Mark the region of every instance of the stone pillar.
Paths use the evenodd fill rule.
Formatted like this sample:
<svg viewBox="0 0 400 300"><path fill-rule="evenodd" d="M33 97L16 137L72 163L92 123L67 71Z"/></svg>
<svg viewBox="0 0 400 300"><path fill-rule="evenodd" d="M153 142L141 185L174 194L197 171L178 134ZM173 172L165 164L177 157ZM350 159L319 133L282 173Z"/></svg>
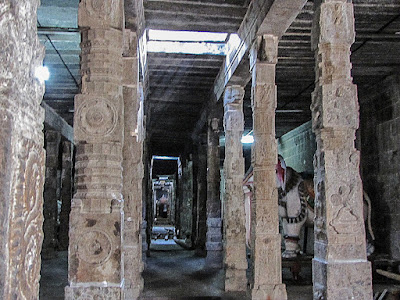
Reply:
<svg viewBox="0 0 400 300"><path fill-rule="evenodd" d="M314 182L316 194L315 209L315 237L313 267L314 299L372 299L371 267L366 257L365 229L363 220L362 185L359 173L359 153L354 146L355 132L358 127L358 104L356 87L352 82L350 56L350 48L355 39L353 5L347 1L323 1L316 7L312 38L312 44L316 59L316 78L315 89L312 95L312 121L317 143L317 148L314 158Z"/></svg>
<svg viewBox="0 0 400 300"><path fill-rule="evenodd" d="M43 148L44 141L43 134L44 111L40 106L44 92L44 84L34 78L35 68L42 65L44 54L44 48L39 42L36 29L38 0L13 1L3 0L1 4L0 31L0 63L1 67L0 76L0 195L0 299L39 299L39 284L41 260L40 256L43 238L43 187L45 176L45 152Z"/></svg>
<svg viewBox="0 0 400 300"><path fill-rule="evenodd" d="M210 118L208 122L208 138L207 161L207 224L206 247L207 253L205 265L209 269L222 268L222 235L221 204L219 193L220 181L220 174L219 167L220 163L219 144L219 118Z"/></svg>
<svg viewBox="0 0 400 300"><path fill-rule="evenodd" d="M180 227L182 238L186 239L187 237L190 241L192 247L192 238L193 216L192 211L193 213L193 162L190 154L190 158L185 160L185 165L182 171L182 197L180 211Z"/></svg>
<svg viewBox="0 0 400 300"><path fill-rule="evenodd" d="M197 228L196 253L201 256L205 256L206 254L205 246L206 242L207 225L207 212L206 208L207 196L207 134L201 134L198 145L197 157L198 161L197 176Z"/></svg>
<svg viewBox="0 0 400 300"><path fill-rule="evenodd" d="M252 152L252 160L254 179L254 188L253 199L251 203L251 243L253 266L252 299L267 299L282 300L287 299L285 286L282 282L281 267L281 236L279 232L278 205L278 195L276 185L275 166L277 162L277 144L275 138L275 117L276 101L275 69L277 61L278 37L271 35L258 36L251 50L250 63L252 74L252 93L253 127L254 142Z"/></svg>
<svg viewBox="0 0 400 300"><path fill-rule="evenodd" d="M82 0L79 4L78 22L81 29L82 39L81 69L82 79L81 93L75 97L74 132L76 148L76 192L73 199L70 218L69 275L69 284L66 288L66 299L91 298L103 298L105 294L109 299L118 299L122 298L123 277L121 257L121 246L123 214L122 181L122 151L124 132L124 112L122 90L122 76L123 68L122 61L123 39L123 0L101 1Z"/></svg>
<svg viewBox="0 0 400 300"><path fill-rule="evenodd" d="M72 169L73 165L72 161L73 153L73 145L68 141L62 141L62 163L61 186L61 209L59 217L60 223L60 229L58 238L60 250L68 250L69 239L68 235L69 229L69 215L71 210L72 188Z"/></svg>
<svg viewBox="0 0 400 300"><path fill-rule="evenodd" d="M44 221L43 225L44 237L42 248L42 259L48 259L56 257L57 237L57 225L58 207L57 190L59 187L60 183L58 179L57 172L59 168L59 152L61 139L61 135L59 132L49 129L45 129L46 168L46 172L44 188L44 200L43 207Z"/></svg>
<svg viewBox="0 0 400 300"><path fill-rule="evenodd" d="M124 224L123 242L124 272L124 297L129 300L138 299L143 287L143 281L141 274L143 270L141 225L142 219L142 191L143 169L143 134L141 100L139 92L138 79L137 34L126 29L125 36L125 45L123 61L124 70L123 87L124 109L124 125L123 170Z"/></svg>
<svg viewBox="0 0 400 300"><path fill-rule="evenodd" d="M225 141L225 157L224 164L225 186L224 209L224 254L225 276L225 291L246 291L247 287L247 283L246 272L247 268L246 251L246 239L244 201L243 188L244 166L243 149L241 139L244 128L243 99L245 91L243 87L239 86L228 86L225 91L224 98L224 119Z"/></svg>

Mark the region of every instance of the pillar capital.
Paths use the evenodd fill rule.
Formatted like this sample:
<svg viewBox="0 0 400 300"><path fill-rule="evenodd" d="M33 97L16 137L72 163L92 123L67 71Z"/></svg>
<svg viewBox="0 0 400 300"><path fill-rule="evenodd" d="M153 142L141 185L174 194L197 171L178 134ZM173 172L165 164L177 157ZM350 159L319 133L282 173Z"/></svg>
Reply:
<svg viewBox="0 0 400 300"><path fill-rule="evenodd" d="M354 13L353 4L348 2L347 0L325 0L321 3L315 2L315 11L312 29L312 36L311 40L312 46L312 50L316 50L318 48L318 44L322 44L329 43L327 44L345 43L350 45L355 41Z"/></svg>
<svg viewBox="0 0 400 300"><path fill-rule="evenodd" d="M231 104L243 105L242 104L245 92L244 87L243 87L239 85L231 85L226 87L224 95L224 106Z"/></svg>
<svg viewBox="0 0 400 300"><path fill-rule="evenodd" d="M279 40L277 36L269 34L265 34L257 36L257 37L250 50L250 70L252 70L256 63L276 64L278 59L278 44Z"/></svg>
<svg viewBox="0 0 400 300"><path fill-rule="evenodd" d="M107 1L89 0L83 0L79 2L78 19L78 23L80 27L105 28L115 28L122 29L124 26L124 17L123 0L111 0Z"/></svg>

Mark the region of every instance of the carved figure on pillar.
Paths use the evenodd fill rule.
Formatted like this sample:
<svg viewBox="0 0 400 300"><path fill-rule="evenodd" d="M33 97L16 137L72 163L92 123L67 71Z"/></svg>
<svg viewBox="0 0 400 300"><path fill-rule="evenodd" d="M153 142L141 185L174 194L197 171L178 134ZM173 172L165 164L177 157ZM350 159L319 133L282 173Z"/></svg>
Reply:
<svg viewBox="0 0 400 300"><path fill-rule="evenodd" d="M285 286L282 282L281 267L281 253L280 249L281 239L279 232L278 205L278 195L275 176L275 168L277 153L277 145L275 139L275 117L276 99L275 68L277 61L278 37L271 35L258 36L251 50L250 61L250 66L252 73L252 96L254 144L252 150L252 161L254 177L254 187L253 200L251 204L251 251L253 263L253 268L251 284L252 292L252 299L267 299L282 300L287 299Z"/></svg>
<svg viewBox="0 0 400 300"><path fill-rule="evenodd" d="M348 1L323 1L315 3L315 15L312 34L312 44L316 59L316 82L311 104L313 128L316 135L317 149L314 157L315 215L315 238L313 267L314 299L372 299L371 267L366 258L365 228L363 223L362 184L359 173L359 152L354 148L355 131L358 127L358 104L356 87L352 82L350 56L350 48L355 39L353 5Z"/></svg>
<svg viewBox="0 0 400 300"><path fill-rule="evenodd" d="M224 254L225 276L225 291L245 291L247 288L247 283L246 272L247 268L245 234L245 215L243 202L242 181L244 173L244 165L243 150L241 140L244 127L243 102L244 92L244 88L240 86L228 86L225 91L224 98L224 118L225 140L225 155L224 168L225 180L224 215Z"/></svg>

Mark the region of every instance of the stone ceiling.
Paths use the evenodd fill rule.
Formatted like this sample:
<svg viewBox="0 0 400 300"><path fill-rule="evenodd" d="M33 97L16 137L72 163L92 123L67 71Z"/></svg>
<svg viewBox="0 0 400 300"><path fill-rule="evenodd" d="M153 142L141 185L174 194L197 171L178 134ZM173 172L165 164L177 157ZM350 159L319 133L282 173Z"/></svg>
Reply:
<svg viewBox="0 0 400 300"><path fill-rule="evenodd" d="M155 154L179 155L204 129L204 110L212 98L216 78L224 62L224 56L156 53L148 53L148 69L147 94L146 103L148 136ZM41 6L38 12L38 27L41 40L46 45L46 55L44 63L50 68L51 78L46 83L45 103L52 107L68 122L72 125L73 117L73 97L78 93L80 81L79 68L80 38L77 26L77 13L79 0L41 0ZM276 116L276 134L279 136L311 119L310 109L311 93L314 88L314 54L311 50L311 27L313 15L313 2L308 0L279 42L279 55L276 78L278 89L278 104ZM353 78L360 92L364 87L377 83L386 76L398 72L400 62L400 0L354 0L356 40L352 47ZM144 0L145 28L169 30L190 30L234 33L238 31L246 13L252 4L252 0L200 0L196 1L170 0ZM251 130L250 86L246 85L245 105L246 131ZM129 10L129 0L125 5ZM131 19L128 10L127 20Z"/></svg>

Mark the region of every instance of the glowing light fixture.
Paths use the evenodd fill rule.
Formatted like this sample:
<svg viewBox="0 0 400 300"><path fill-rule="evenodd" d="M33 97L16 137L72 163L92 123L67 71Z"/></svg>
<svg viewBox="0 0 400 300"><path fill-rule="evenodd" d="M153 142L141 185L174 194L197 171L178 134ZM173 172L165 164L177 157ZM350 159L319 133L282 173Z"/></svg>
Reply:
<svg viewBox="0 0 400 300"><path fill-rule="evenodd" d="M38 66L35 70L35 74L34 74L37 79L41 82L43 82L49 79L50 75L50 73L47 67L45 66Z"/></svg>

